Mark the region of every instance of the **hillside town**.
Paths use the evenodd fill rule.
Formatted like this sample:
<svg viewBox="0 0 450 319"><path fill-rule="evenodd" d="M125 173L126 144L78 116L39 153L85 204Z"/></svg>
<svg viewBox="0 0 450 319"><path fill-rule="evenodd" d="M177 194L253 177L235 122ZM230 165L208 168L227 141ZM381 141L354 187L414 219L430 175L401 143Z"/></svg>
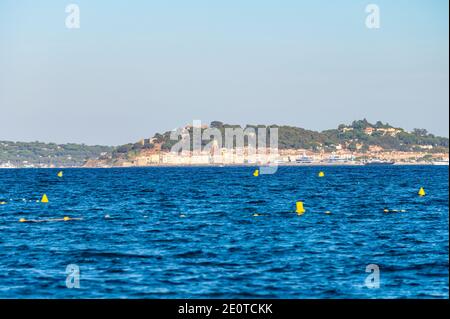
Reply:
<svg viewBox="0 0 450 319"><path fill-rule="evenodd" d="M212 165L263 165L267 164L286 165L412 165L448 165L449 161L448 148L446 152L430 144L422 145L414 145L414 151L387 150L378 145L371 145L365 147L364 143L356 143L354 149L350 149L348 142L331 146L331 150L323 147L315 150L298 148L269 148L258 149L249 147L231 148L219 147L217 141L212 141L211 147L196 152L191 150L180 152L174 152L163 148L164 142L155 137L141 140L134 145L140 150L132 156L127 156L88 161L85 167L107 167L111 166L126 167L167 166ZM371 126L361 129L366 136L382 136L395 137L406 132L402 129L390 127L375 127ZM341 125L338 130L343 133L353 132L355 128ZM189 125L184 128L188 131L193 127ZM209 126L202 125L201 129L207 129Z"/></svg>
<svg viewBox="0 0 450 319"><path fill-rule="evenodd" d="M448 138L435 136L422 129L415 129L411 132L379 122L373 124L365 120L353 121L350 125L341 124L338 128L319 132L288 126L247 126L243 128L214 121L209 125L198 126L200 136L204 136L211 129L215 130L215 138L198 142L201 146L197 149L191 148L195 136L193 124L184 126L178 140L171 137L172 131L161 134L157 133L151 138L144 138L137 142L115 147L99 146L87 146L83 144L66 144L62 145L39 143L0 142L0 168L100 167L129 167L211 165L221 166L230 165L367 165L448 165L449 159ZM272 129L277 128L277 143L275 147L268 144L263 147L250 144L250 138L257 139L256 133L261 129L270 134ZM222 139L228 135L227 130L246 132L247 144L235 142L227 145ZM181 150L174 150L173 145L185 138L189 141L188 147Z"/></svg>
<svg viewBox="0 0 450 319"><path fill-rule="evenodd" d="M449 161L448 154L440 153L430 154L426 152L384 152L380 150L374 150L367 153L351 152L343 150L330 153L322 152L319 153L307 150L295 149L281 150L278 152L268 152L264 154L257 154L249 157L247 149L231 151L224 149L220 149L220 155L215 155L209 152L202 152L199 154L193 154L192 152L176 153L157 151L151 151L145 152L131 159L121 159L111 165L109 160L90 160L83 166L88 167L134 167L157 166L177 166L200 165L262 165L266 164L289 165L367 165L374 164L433 165L448 165Z"/></svg>

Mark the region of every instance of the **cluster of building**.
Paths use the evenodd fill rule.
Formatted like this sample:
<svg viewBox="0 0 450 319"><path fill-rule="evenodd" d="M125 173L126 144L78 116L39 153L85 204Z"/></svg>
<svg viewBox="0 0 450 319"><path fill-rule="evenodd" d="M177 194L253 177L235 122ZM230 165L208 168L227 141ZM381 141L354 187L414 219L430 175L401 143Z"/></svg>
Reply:
<svg viewBox="0 0 450 319"><path fill-rule="evenodd" d="M335 164L346 165L360 165L375 161L380 161L404 164L430 164L440 162L448 162L448 154L433 154L431 155L427 152L403 152L395 151L391 152L371 151L363 153L340 150L331 153L323 152L314 152L309 150L293 149L281 150L277 151L268 149L264 152L256 153L245 148L241 150L230 150L222 148L218 152L204 151L195 153L191 152L184 152L178 153L155 150L144 151L133 159L121 160L114 165L117 166L127 167L142 166L201 165L231 165L254 164L271 164L288 165L305 164L330 165Z"/></svg>
<svg viewBox="0 0 450 319"><path fill-rule="evenodd" d="M381 128L369 127L371 126L364 128L364 133L367 135L371 135L376 132L380 133L382 135L396 136L398 133L403 132L405 131L402 129L390 127L386 128ZM343 132L353 131L355 129L352 127L344 127L340 130Z"/></svg>

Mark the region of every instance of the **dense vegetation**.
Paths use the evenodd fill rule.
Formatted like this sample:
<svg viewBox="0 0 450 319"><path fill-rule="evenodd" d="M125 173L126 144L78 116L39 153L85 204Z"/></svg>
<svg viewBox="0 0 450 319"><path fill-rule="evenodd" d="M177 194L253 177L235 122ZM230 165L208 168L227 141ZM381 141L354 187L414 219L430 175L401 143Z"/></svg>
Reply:
<svg viewBox="0 0 450 319"><path fill-rule="evenodd" d="M53 165L59 167L79 166L84 164L87 159L94 159L111 154L113 147L103 146L89 146L82 144L62 144L35 142L20 142L0 141L0 164L10 163L15 166L25 166L29 165L40 166L48 166Z"/></svg>
<svg viewBox="0 0 450 319"><path fill-rule="evenodd" d="M438 137L428 133L425 129L414 129L411 133L400 128L396 128L388 124L379 121L373 124L364 119L364 120L355 121L349 125L342 124L336 129L332 129L319 132L291 126L282 126L272 125L268 126L258 125L248 125L244 128L266 128L267 138L266 142L269 146L270 130L267 128L274 127L278 128L278 145L279 149L304 149L318 151L322 150L327 151L334 151L339 147L353 151L358 150L365 153L372 146L380 147L387 151L420 151L427 150L427 152L448 152L449 142L449 138ZM133 144L129 144L118 147L115 152L115 157L124 154L133 155L138 153L143 149L151 149L157 144L161 145L161 149L168 150L178 141L170 139L170 131L161 134L159 133L155 134L151 142L143 145L139 143ZM220 130L222 138L222 145L225 145L224 137L226 128L238 128L241 126L227 124L217 121L213 121L209 127L216 128ZM193 128L187 128L192 144ZM210 140L202 140L203 146L211 141ZM369 128L373 130L370 134L365 131Z"/></svg>
<svg viewBox="0 0 450 319"><path fill-rule="evenodd" d="M431 152L448 152L449 142L449 138L438 137L428 133L426 129L415 129L411 132L385 124L379 121L373 125L365 120L355 121L350 126L341 125L336 129L323 131L322 133L331 139L333 143L343 145L350 150L355 150L357 144L362 144L362 151L366 150L371 146L378 146L388 151L423 151L425 147L433 147L427 151ZM398 132L393 136L384 132L382 132L387 129L394 129ZM373 128L374 132L370 135L366 134L364 130L368 128Z"/></svg>

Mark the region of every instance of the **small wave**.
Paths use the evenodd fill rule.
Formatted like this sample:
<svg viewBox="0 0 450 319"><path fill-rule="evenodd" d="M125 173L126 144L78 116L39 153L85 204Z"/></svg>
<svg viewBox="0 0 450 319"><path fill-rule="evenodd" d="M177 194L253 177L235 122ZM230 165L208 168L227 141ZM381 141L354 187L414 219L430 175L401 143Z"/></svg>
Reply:
<svg viewBox="0 0 450 319"><path fill-rule="evenodd" d="M268 202L265 200L251 200L246 202L248 204L262 204Z"/></svg>
<svg viewBox="0 0 450 319"><path fill-rule="evenodd" d="M202 250L191 250L193 251L189 251L181 253L175 254L174 257L179 258L193 258L202 257L209 258L213 258L217 257L217 254L210 252L205 252Z"/></svg>
<svg viewBox="0 0 450 319"><path fill-rule="evenodd" d="M88 250L81 250L83 251L79 251L76 257L81 258L140 258L145 259L154 258L155 256L144 255L138 254L129 253L115 252L108 251Z"/></svg>

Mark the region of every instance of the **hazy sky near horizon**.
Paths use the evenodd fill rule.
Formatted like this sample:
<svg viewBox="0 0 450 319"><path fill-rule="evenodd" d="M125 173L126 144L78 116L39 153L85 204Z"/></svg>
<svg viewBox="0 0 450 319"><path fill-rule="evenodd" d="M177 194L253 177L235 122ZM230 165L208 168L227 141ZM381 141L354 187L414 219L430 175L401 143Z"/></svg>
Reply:
<svg viewBox="0 0 450 319"><path fill-rule="evenodd" d="M130 142L198 120L208 123L214 119L233 124L284 124L319 130L334 128L339 124L365 118L373 122L378 120L409 129L420 127L438 135L449 136L449 83L448 0L376 0L370 1L348 0L282 0L223 0L219 1L197 0L140 1L60 0L1 0L0 8L0 140L26 141L69 142L116 145ZM65 6L74 2L80 6L81 29L67 29ZM380 6L381 29L367 29L365 8L370 2Z"/></svg>

